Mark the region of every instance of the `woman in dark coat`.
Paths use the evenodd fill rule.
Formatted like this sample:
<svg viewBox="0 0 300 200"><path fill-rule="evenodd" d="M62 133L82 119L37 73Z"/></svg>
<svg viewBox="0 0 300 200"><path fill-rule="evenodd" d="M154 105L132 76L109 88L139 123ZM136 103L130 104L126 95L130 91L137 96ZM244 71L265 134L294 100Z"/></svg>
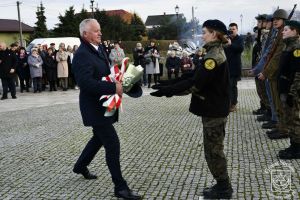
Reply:
<svg viewBox="0 0 300 200"><path fill-rule="evenodd" d="M30 71L29 66L27 62L28 56L24 47L21 47L18 54L17 59L18 57L17 66L17 73L19 77L20 81L20 87L21 85L20 91L22 94L25 89L28 93L29 91L29 87Z"/></svg>
<svg viewBox="0 0 300 200"><path fill-rule="evenodd" d="M181 65L181 61L179 57L177 57L175 51L172 51L166 61L166 65L168 72L168 79L171 80L171 75L174 74L176 79L177 77L178 79L179 70Z"/></svg>
<svg viewBox="0 0 300 200"><path fill-rule="evenodd" d="M144 48L143 48L141 43L137 43L136 45L136 49L135 47L133 51L134 65L136 66L140 65L145 69L145 63L144 52L145 54ZM143 81L145 87L147 83L146 74L146 73L144 69L143 76Z"/></svg>
<svg viewBox="0 0 300 200"><path fill-rule="evenodd" d="M55 53L52 48L49 48L46 55L45 54L44 60L44 64L47 78L49 82L50 88L49 92L50 91L57 91L56 87L57 73L57 65Z"/></svg>

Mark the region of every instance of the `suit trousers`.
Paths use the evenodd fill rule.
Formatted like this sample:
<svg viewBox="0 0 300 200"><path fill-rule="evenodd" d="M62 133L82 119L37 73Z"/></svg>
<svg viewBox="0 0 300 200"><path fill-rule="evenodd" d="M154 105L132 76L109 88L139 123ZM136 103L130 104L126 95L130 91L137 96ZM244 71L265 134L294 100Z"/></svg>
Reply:
<svg viewBox="0 0 300 200"><path fill-rule="evenodd" d="M234 77L231 77L230 80L230 95L231 105L235 105L237 104L238 94L238 90L237 86L238 78Z"/></svg>
<svg viewBox="0 0 300 200"><path fill-rule="evenodd" d="M13 78L1 78L3 90L3 97L7 97L8 89L9 87L10 92L12 97L16 96L16 88L15 83Z"/></svg>
<svg viewBox="0 0 300 200"><path fill-rule="evenodd" d="M86 169L93 159L101 147L104 146L107 165L111 174L112 180L115 186L115 191L119 191L124 189L128 189L127 184L123 177L121 172L120 159L120 144L118 136L112 124L107 124L100 126L93 126L93 136L87 144L76 163L74 168L78 169L80 171Z"/></svg>

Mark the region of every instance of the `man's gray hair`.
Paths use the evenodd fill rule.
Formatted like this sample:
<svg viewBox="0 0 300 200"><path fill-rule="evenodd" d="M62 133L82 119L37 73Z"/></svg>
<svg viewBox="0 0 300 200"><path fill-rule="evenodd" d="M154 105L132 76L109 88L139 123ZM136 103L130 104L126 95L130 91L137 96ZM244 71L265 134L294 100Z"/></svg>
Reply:
<svg viewBox="0 0 300 200"><path fill-rule="evenodd" d="M79 28L80 36L83 37L83 32L86 31L86 28L89 23L93 21L98 23L97 20L96 20L92 18L87 18L89 19L85 19L80 23Z"/></svg>

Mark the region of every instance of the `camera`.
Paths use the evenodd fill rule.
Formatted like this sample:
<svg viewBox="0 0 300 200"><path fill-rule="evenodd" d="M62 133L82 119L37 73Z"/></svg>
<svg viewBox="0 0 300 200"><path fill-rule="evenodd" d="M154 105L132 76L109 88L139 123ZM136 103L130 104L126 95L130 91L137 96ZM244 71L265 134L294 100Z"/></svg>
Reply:
<svg viewBox="0 0 300 200"><path fill-rule="evenodd" d="M233 31L231 30L229 30L227 31L229 35L233 34Z"/></svg>

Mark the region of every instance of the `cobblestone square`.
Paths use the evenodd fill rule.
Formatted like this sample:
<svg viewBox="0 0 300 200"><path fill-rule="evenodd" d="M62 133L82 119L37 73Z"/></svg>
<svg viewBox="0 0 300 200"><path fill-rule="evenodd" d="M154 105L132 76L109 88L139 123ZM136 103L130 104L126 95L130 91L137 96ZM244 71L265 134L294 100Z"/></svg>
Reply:
<svg viewBox="0 0 300 200"><path fill-rule="evenodd" d="M89 167L90 171L100 176L97 180L86 180L81 176L77 175L72 172L73 165L80 154L83 148L92 135L92 129L82 125L78 102L78 90L71 90L66 92L44 92L40 94L26 93L21 94L17 93L18 99L14 100L10 99L0 102L0 199L6 200L13 199L116 199L113 195L113 185L105 161L103 148L101 149ZM181 199L196 200L201 199L201 193L204 187L211 186L214 182L205 161L202 141L203 137L201 119L188 112L190 96L185 96L169 98L155 98L149 95L150 89L144 88L144 97L136 99L125 97L119 122L115 124L121 143L121 164L124 176L131 188L143 195L145 199ZM271 175L267 169L278 162L277 155L278 151L289 146L289 139L271 141L251 111L258 108L259 104L253 79L245 79L239 82L239 89L238 110L229 116L226 130L225 145L225 151L228 161L228 168L234 190L233 199L273 199L271 188ZM300 199L300 182L299 172L300 164L298 159L285 162L293 168L291 183L291 190L289 199Z"/></svg>

